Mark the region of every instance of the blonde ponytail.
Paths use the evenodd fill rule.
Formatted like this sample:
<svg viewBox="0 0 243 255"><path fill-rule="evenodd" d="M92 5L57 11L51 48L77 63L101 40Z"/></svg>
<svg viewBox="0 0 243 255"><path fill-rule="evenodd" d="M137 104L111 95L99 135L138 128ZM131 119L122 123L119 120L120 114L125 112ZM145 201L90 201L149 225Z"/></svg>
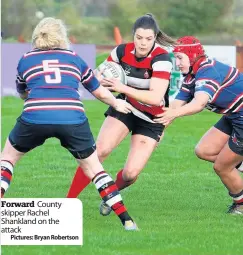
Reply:
<svg viewBox="0 0 243 255"><path fill-rule="evenodd" d="M69 42L67 34L67 30L62 20L53 18L52 17L49 17L42 19L38 24L34 30L32 36L32 44L34 48L37 48L46 50L50 49L57 48L69 49Z"/></svg>

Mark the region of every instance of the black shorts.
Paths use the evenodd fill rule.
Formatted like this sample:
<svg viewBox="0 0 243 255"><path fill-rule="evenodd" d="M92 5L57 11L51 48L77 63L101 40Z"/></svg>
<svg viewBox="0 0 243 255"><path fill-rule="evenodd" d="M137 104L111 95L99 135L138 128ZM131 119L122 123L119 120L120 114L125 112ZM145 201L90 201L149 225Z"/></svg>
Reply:
<svg viewBox="0 0 243 255"><path fill-rule="evenodd" d="M82 159L86 158L92 154L96 149L95 142L91 131L89 125L88 120L81 124L34 124L26 122L19 117L16 124L11 132L9 136L9 140L13 147L17 150L21 152L25 153L44 143L46 139L54 137L59 139L62 146L68 150L74 157L78 159Z"/></svg>
<svg viewBox="0 0 243 255"><path fill-rule="evenodd" d="M105 116L111 116L119 120L124 123L132 134L132 135L139 134L152 138L158 142L159 142L164 129L164 125L157 123L151 123L144 120L136 116L132 113L125 114L117 111L112 107L109 107L107 111L105 112Z"/></svg>
<svg viewBox="0 0 243 255"><path fill-rule="evenodd" d="M228 143L231 150L237 154L242 155L243 157L243 118L238 114L233 114L228 116L224 116L213 126L216 128L226 134L230 136Z"/></svg>

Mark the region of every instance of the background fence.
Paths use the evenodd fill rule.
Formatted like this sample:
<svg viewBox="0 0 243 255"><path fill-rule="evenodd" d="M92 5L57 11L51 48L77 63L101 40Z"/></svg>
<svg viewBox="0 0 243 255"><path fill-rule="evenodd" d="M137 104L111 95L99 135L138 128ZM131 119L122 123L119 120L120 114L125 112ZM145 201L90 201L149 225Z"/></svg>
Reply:
<svg viewBox="0 0 243 255"><path fill-rule="evenodd" d="M242 73L243 71L243 46L239 46L238 48L237 46L237 67Z"/></svg>

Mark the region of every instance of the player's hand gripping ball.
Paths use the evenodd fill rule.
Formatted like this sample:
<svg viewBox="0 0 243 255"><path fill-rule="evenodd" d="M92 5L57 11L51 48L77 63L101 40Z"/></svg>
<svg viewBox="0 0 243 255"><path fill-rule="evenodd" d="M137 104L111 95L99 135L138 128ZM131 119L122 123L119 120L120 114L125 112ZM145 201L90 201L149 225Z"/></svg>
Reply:
<svg viewBox="0 0 243 255"><path fill-rule="evenodd" d="M101 74L102 78L113 78L118 79L121 83L126 84L127 84L127 78L125 72L122 67L118 64L114 62L106 61L105 61L97 67L96 71L97 71Z"/></svg>

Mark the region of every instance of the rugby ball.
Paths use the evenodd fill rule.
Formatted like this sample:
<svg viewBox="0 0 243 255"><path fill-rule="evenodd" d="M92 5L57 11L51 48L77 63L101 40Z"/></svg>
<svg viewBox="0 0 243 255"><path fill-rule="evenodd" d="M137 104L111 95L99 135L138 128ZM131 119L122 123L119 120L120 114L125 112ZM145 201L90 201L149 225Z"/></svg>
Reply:
<svg viewBox="0 0 243 255"><path fill-rule="evenodd" d="M102 76L105 78L115 78L119 80L120 80L121 83L126 84L127 84L127 78L125 72L121 66L122 65L117 64L117 63L109 61L106 61L102 63L97 67L96 71L102 72Z"/></svg>

